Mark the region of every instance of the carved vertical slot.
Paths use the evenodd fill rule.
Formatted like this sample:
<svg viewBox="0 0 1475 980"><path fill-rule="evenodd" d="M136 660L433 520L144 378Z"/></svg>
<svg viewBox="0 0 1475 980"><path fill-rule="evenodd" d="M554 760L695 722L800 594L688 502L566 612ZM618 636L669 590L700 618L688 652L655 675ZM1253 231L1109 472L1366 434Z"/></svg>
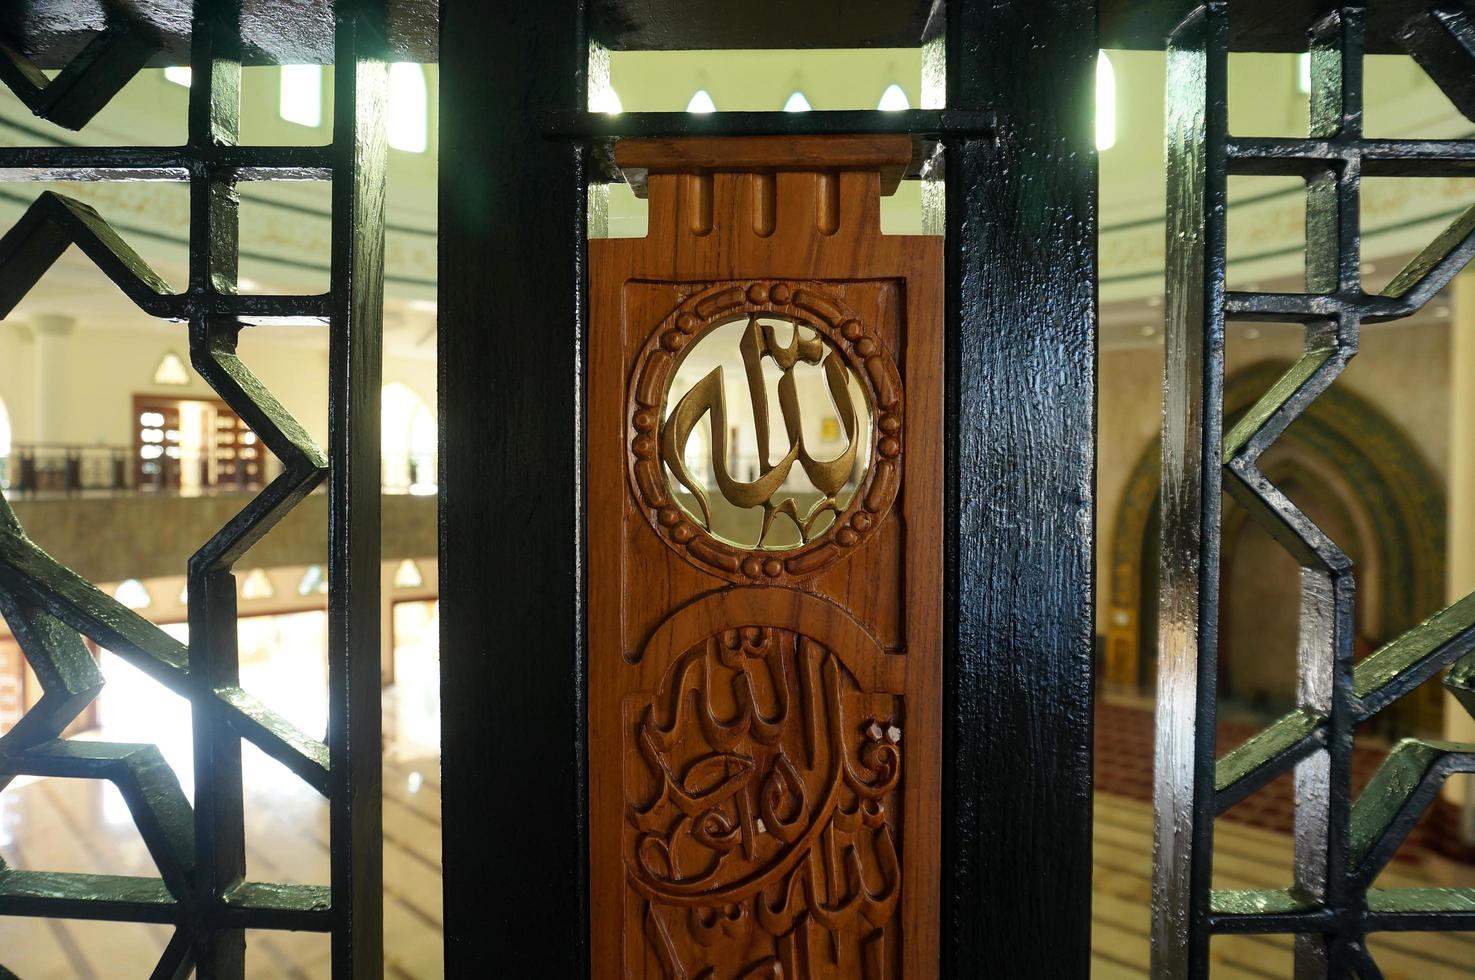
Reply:
<svg viewBox="0 0 1475 980"><path fill-rule="evenodd" d="M755 172L748 176L753 212L753 232L760 237L766 238L772 235L775 229L776 211L776 184L775 175L771 172Z"/></svg>
<svg viewBox="0 0 1475 980"><path fill-rule="evenodd" d="M835 234L838 230L840 221L840 183L838 174L833 171L826 171L816 174L817 224L820 233L827 236Z"/></svg>
<svg viewBox="0 0 1475 980"><path fill-rule="evenodd" d="M685 176L687 195L687 215L689 227L692 233L698 236L707 236L713 229L713 177L711 173L693 173Z"/></svg>

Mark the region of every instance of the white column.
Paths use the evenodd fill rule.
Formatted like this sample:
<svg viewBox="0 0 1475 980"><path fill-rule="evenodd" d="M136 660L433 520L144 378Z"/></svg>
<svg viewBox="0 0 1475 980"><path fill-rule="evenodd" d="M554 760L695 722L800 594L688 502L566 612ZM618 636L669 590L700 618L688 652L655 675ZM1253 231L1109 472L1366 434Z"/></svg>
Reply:
<svg viewBox="0 0 1475 980"><path fill-rule="evenodd" d="M1475 268L1467 269L1455 279L1451 321L1450 436L1447 548L1447 597L1451 603L1475 591ZM1475 843L1475 781L1467 777L1454 777L1446 788L1446 798L1461 804L1461 835L1465 843ZM1453 697L1445 694L1445 738L1461 742L1475 742L1475 721Z"/></svg>
<svg viewBox="0 0 1475 980"><path fill-rule="evenodd" d="M70 434L67 422L68 406L71 395L71 338L75 324L75 318L54 314L42 314L32 317L31 322L34 337L35 399L34 429L36 441L44 443L67 442Z"/></svg>

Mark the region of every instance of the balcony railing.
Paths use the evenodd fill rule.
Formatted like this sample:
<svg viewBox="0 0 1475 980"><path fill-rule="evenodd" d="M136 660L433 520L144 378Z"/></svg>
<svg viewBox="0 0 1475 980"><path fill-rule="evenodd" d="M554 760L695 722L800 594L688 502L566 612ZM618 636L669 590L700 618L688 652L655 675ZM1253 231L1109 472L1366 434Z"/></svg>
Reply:
<svg viewBox="0 0 1475 980"><path fill-rule="evenodd" d="M106 491L119 492L132 489L131 451L125 447L98 445L87 446L67 444L13 444L8 455L0 455L0 485L12 494L31 495L42 493L78 494L89 491Z"/></svg>
<svg viewBox="0 0 1475 980"><path fill-rule="evenodd" d="M135 447L99 444L13 443L0 457L0 488L9 496L24 496L140 493L187 496L259 491L275 474L275 466L253 475L243 466L226 467L200 453L151 457L143 466L135 465ZM436 462L433 454L409 453L402 456L385 457L383 491L389 494L433 494L436 490Z"/></svg>

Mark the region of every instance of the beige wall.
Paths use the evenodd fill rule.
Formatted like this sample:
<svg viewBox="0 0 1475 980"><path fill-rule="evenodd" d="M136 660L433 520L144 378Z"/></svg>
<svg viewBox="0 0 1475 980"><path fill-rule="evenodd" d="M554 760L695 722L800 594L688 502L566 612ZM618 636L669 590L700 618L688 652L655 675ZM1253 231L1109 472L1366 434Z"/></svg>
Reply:
<svg viewBox="0 0 1475 980"><path fill-rule="evenodd" d="M172 350L188 363L189 353L185 325L166 323L136 329L90 328L80 322L69 338L69 386L63 397L63 441L85 444L132 445L132 396L136 393L164 394L173 397L214 397L208 385L191 371L191 384L184 387L158 385L152 380L160 360ZM326 333L326 326L256 327L244 329L239 347L242 358L322 446L326 443L328 362L325 347L309 346L297 339L305 330ZM33 341L24 323L14 318L0 324L0 397L11 414L15 440L23 442L35 439ZM436 395L436 369L433 357L411 358L390 356L385 358L384 381L405 383L434 411Z"/></svg>

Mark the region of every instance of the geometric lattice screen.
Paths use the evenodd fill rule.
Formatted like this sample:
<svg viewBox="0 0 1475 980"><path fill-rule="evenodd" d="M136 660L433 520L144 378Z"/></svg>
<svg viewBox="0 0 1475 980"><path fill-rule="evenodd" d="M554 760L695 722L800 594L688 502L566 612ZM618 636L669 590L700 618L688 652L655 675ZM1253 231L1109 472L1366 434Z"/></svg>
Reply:
<svg viewBox="0 0 1475 980"><path fill-rule="evenodd" d="M1475 746L1411 738L1396 745L1360 796L1350 792L1355 729L1440 672L1465 709L1475 713L1475 595L1457 602L1353 665L1353 614L1356 572L1345 552L1258 469L1260 455L1332 384L1356 352L1360 325L1408 318L1432 298L1475 256L1475 206L1462 214L1379 292L1367 293L1361 281L1360 182L1364 176L1442 177L1475 175L1475 140L1367 139L1362 132L1364 10L1356 5L1329 11L1308 28L1312 83L1307 137L1231 136L1226 125L1230 5L1215 1L1193 11L1171 37L1168 56L1168 325L1163 477L1163 535L1154 907L1154 976L1169 978L1208 976L1210 936L1230 933L1295 934L1296 977L1383 977L1365 937L1380 930L1475 930L1475 889L1383 889L1372 884L1451 773L1475 771ZM1216 761L1215 739L1221 487L1301 564L1297 708ZM1227 184L1228 175L1285 175L1306 181L1306 290L1298 294L1225 291ZM1292 771L1296 801L1293 884L1279 890L1211 890L1214 817ZM1228 432L1222 431L1225 324L1229 319L1303 323L1305 353ZM1396 39L1465 115L1475 121L1475 16L1457 5L1417 12L1395 32Z"/></svg>
<svg viewBox="0 0 1475 980"><path fill-rule="evenodd" d="M110 780L117 786L159 871L158 879L0 868L0 914L173 924L174 932L153 977L240 978L244 970L245 929L314 930L331 934L334 976L381 977L379 610L379 413L383 220L385 66L382 9L349 0L336 2L335 119L332 142L322 146L238 146L242 49L239 2L197 2L191 38L192 77L185 146L0 148L0 180L169 180L188 184L191 210L188 287L175 294L94 209L62 195L41 192L18 223L0 236L0 318L9 314L68 247L76 245L143 313L182 324L194 368L282 462L283 472L194 554L188 566L189 648L53 560L28 539L8 504L0 499L0 609L45 691L39 702L0 741L0 788L21 775ZM299 730L240 688L233 564L300 500L327 480L329 500L329 712L325 742ZM333 234L330 289L319 296L238 295L238 182L308 179L331 182ZM240 740L248 740L329 799L332 879L327 887L246 881ZM103 680L83 636L119 655L191 704L195 763L193 807L156 746L63 740L60 734L98 694ZM144 29L118 18L51 80L25 58L0 45L0 80L39 116L80 130L161 47ZM329 332L329 448L321 450L237 354L239 332L277 316L316 322Z"/></svg>

